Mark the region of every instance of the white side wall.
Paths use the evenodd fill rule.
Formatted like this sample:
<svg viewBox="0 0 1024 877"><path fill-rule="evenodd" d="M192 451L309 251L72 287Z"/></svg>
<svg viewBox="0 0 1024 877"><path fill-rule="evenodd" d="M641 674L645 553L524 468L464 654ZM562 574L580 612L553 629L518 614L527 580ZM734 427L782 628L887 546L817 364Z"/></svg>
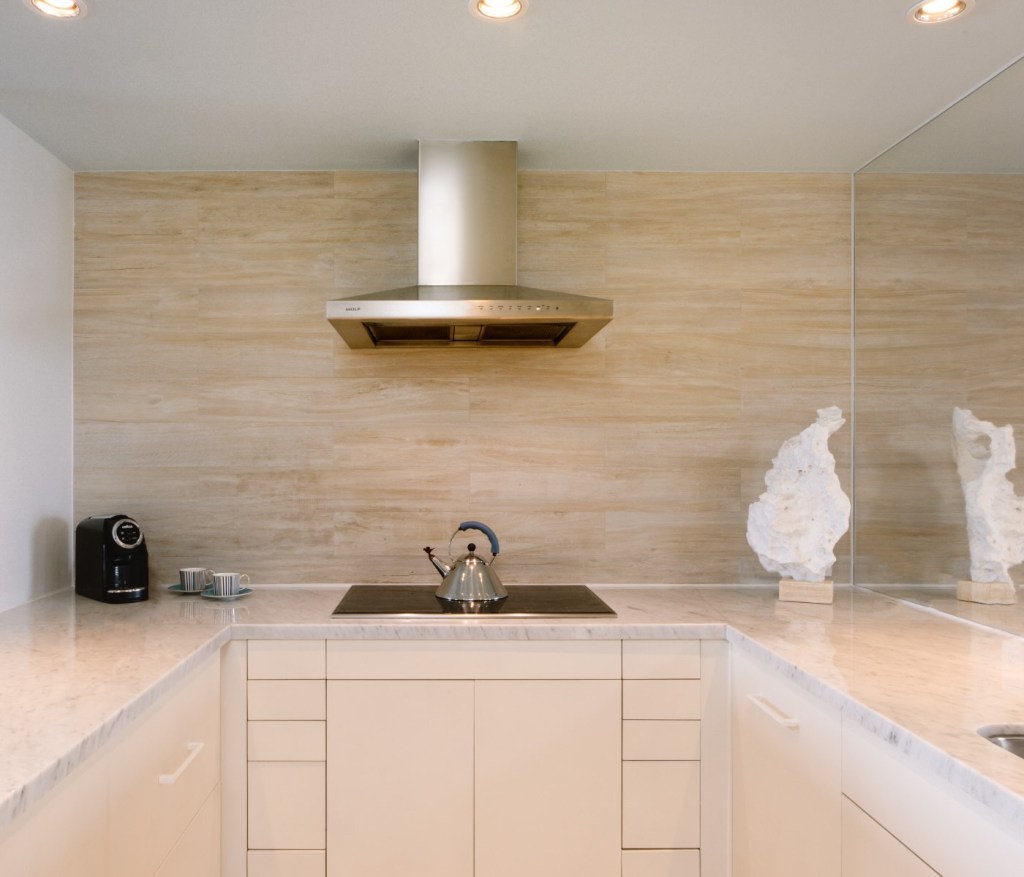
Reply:
<svg viewBox="0 0 1024 877"><path fill-rule="evenodd" d="M0 115L0 611L70 585L73 475L72 421L73 289L73 214L74 180L71 170Z"/></svg>

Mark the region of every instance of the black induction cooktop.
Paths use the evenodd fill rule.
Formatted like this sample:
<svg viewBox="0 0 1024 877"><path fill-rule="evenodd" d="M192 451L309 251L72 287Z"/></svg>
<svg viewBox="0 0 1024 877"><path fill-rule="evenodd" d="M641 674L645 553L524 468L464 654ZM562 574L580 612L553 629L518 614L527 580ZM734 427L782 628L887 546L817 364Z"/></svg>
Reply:
<svg viewBox="0 0 1024 877"><path fill-rule="evenodd" d="M529 585L507 586L508 596L502 600L483 602L458 602L441 600L435 596L436 587L428 586L355 585L351 586L332 614L333 617L414 617L468 615L481 615L507 617L548 617L615 616L615 612L588 587L580 585Z"/></svg>

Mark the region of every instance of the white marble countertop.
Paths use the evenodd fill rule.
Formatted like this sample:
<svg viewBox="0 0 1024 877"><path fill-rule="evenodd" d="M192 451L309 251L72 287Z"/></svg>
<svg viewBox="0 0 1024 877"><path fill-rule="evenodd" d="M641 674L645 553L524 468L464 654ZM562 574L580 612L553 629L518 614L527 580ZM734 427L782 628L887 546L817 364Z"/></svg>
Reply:
<svg viewBox="0 0 1024 877"><path fill-rule="evenodd" d="M0 614L0 704L0 829L8 823L196 665L232 638L574 639L579 638L726 638L736 647L752 651L783 674L840 707L866 727L972 796L1020 837L1024 837L1024 761L983 740L975 731L981 724L1024 724L1024 638L980 628L856 589L837 589L834 606L777 602L774 588L703 587L594 587L617 613L615 618L508 620L480 617L420 620L342 620L329 617L345 589L325 586L304 588L259 588L245 600L223 603L156 592L147 603L111 606L63 593Z"/></svg>

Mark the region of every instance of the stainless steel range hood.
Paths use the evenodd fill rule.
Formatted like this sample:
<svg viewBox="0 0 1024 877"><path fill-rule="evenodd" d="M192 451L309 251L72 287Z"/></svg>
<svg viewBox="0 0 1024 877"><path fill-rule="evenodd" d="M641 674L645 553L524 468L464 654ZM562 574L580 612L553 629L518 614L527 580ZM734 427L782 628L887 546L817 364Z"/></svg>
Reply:
<svg viewBox="0 0 1024 877"><path fill-rule="evenodd" d="M419 285L327 301L327 318L351 348L402 346L511 346L580 347L612 319L613 303L607 299L516 286L517 200L517 143L510 141L423 141L419 151Z"/></svg>

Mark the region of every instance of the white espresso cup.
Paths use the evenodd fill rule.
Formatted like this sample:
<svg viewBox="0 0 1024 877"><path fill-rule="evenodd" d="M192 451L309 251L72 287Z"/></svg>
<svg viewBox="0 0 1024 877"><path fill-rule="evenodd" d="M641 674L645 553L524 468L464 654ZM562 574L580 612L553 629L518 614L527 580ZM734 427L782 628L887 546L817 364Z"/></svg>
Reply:
<svg viewBox="0 0 1024 877"><path fill-rule="evenodd" d="M195 568L183 568L179 570L180 587L182 591L201 591L213 583L214 571L210 569L194 567Z"/></svg>
<svg viewBox="0 0 1024 877"><path fill-rule="evenodd" d="M213 575L213 590L215 596L229 596L238 594L243 586L243 579L246 586L250 580L248 575L235 572L219 573L214 572Z"/></svg>

